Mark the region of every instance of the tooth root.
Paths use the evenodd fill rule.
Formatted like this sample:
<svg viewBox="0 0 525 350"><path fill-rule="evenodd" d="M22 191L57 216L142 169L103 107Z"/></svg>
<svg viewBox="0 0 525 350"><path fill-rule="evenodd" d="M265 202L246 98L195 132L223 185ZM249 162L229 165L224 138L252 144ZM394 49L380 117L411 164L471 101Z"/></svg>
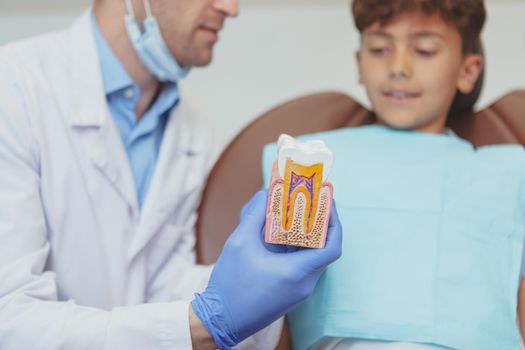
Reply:
<svg viewBox="0 0 525 350"><path fill-rule="evenodd" d="M322 184L323 167L322 163L315 164L310 166L304 166L289 159L286 162L284 174L284 186L282 208L282 222L284 230L290 230L292 221L291 217L294 212L296 199L300 192L305 196L306 202L304 216L304 232L309 233L311 232L317 212L319 195Z"/></svg>

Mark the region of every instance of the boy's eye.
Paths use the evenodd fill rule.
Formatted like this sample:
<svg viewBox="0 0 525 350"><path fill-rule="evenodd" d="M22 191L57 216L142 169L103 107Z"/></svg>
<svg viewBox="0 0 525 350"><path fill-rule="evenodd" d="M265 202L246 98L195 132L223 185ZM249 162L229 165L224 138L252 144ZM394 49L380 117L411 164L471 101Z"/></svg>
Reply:
<svg viewBox="0 0 525 350"><path fill-rule="evenodd" d="M418 49L417 49L415 50L418 55L425 58L430 58L436 55L437 54L437 50Z"/></svg>
<svg viewBox="0 0 525 350"><path fill-rule="evenodd" d="M388 48L386 47L369 47L369 51L372 55L379 56L386 54L388 52Z"/></svg>

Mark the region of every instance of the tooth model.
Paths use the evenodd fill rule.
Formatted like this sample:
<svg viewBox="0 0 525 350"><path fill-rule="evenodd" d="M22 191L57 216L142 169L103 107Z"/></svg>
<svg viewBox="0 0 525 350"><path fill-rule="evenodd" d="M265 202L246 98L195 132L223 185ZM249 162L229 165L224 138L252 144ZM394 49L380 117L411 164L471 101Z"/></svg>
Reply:
<svg viewBox="0 0 525 350"><path fill-rule="evenodd" d="M333 163L333 156L331 152L322 141L299 142L292 137L284 134L279 137L278 144L278 159L273 166L268 198L268 202L266 218L265 241L269 243L291 245L312 248L324 248L332 203L333 189L332 184L326 181Z"/></svg>

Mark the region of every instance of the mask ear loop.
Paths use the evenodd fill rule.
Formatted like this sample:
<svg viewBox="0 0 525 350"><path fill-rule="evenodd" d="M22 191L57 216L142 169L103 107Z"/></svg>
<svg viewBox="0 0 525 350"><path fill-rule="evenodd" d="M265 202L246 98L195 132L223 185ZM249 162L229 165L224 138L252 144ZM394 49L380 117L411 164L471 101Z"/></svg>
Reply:
<svg viewBox="0 0 525 350"><path fill-rule="evenodd" d="M150 2L149 0L143 0L145 10L147 18L151 18L152 17L152 13L151 9Z"/></svg>
<svg viewBox="0 0 525 350"><path fill-rule="evenodd" d="M129 15L133 18L135 18L135 15L134 10L132 5L131 0L125 0L125 2L127 9Z"/></svg>

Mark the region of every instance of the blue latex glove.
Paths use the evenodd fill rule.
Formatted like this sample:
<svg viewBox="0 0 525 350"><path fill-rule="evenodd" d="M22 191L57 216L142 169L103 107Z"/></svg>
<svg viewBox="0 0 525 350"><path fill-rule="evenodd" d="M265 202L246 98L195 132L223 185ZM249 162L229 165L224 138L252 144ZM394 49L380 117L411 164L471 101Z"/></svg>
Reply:
<svg viewBox="0 0 525 350"><path fill-rule="evenodd" d="M321 274L326 266L340 257L342 246L342 231L335 206L332 210L325 249L290 249L285 246L268 246L263 238L266 213L267 191L259 191L242 210L240 224L228 239L211 275L209 283L205 291L195 295L192 305L196 314L202 321L214 339L217 346L221 349L230 349L241 341L280 318L312 293Z"/></svg>

